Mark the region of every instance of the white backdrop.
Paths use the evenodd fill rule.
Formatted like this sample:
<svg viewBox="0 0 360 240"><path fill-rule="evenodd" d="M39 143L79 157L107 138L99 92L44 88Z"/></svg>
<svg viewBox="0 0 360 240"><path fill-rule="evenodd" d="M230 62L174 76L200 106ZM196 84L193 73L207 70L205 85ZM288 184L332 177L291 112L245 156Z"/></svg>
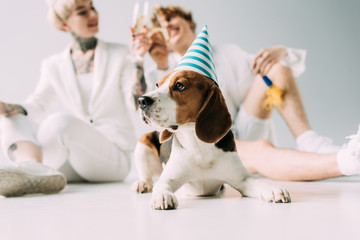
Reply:
<svg viewBox="0 0 360 240"><path fill-rule="evenodd" d="M306 62L307 70L298 80L299 85L311 125L315 130L332 138L339 144L344 143L344 136L354 133L360 121L359 105L360 101L360 78L358 74L360 67L360 16L357 12L360 8L360 1L354 0L304 0L300 1L290 0L188 0L176 1L166 0L160 1L150 0L150 4L177 5L192 11L199 30L202 25L208 24L212 44L217 45L230 42L237 43L246 51L254 53L260 48L280 44L291 47L307 49L308 53ZM70 40L69 34L53 30L47 23L47 7L43 0L0 0L0 25L1 29L0 46L0 100L10 102L22 101L33 89L38 80L41 60L46 57L63 49ZM130 35L129 30L135 0L93 0L100 15L100 31L98 36L104 40L117 42L128 43ZM275 113L276 128L280 147L294 147L294 141L283 120Z"/></svg>

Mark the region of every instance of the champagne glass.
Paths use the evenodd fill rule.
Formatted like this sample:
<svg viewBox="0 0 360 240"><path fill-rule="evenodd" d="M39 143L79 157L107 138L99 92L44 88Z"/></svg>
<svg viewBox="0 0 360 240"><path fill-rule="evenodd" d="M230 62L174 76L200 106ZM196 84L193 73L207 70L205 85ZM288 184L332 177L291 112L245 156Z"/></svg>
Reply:
<svg viewBox="0 0 360 240"><path fill-rule="evenodd" d="M146 0L143 5L143 13L140 13L140 5L139 1L135 4L133 12L132 27L131 25L133 33L140 33L144 31L144 27L148 26L147 25L148 19L148 14L149 4L147 0Z"/></svg>

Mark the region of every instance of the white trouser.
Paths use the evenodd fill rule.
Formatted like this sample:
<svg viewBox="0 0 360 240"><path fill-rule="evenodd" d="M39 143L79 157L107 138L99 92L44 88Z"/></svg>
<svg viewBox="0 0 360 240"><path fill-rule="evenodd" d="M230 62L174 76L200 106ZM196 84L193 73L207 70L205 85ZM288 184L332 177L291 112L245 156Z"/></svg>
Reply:
<svg viewBox="0 0 360 240"><path fill-rule="evenodd" d="M2 117L0 125L0 134L2 146L5 155L10 159L8 152L9 147L13 144L19 141L30 141L39 145L43 152L43 163L61 172L66 176L68 181L80 181L82 180L94 182L115 181L120 181L124 179L128 173L130 168L130 153L123 151L92 126L78 119L67 114L58 113L52 115L45 119L37 129L35 124L30 121L26 116L18 114L8 118Z"/></svg>
<svg viewBox="0 0 360 240"><path fill-rule="evenodd" d="M248 141L253 141L262 139L267 140L273 144L276 144L276 140L275 135L274 126L273 122L271 118L267 119L261 119L251 115L242 107L241 107L240 111L235 120L234 119L234 124L233 129L235 133L235 137L241 140Z"/></svg>

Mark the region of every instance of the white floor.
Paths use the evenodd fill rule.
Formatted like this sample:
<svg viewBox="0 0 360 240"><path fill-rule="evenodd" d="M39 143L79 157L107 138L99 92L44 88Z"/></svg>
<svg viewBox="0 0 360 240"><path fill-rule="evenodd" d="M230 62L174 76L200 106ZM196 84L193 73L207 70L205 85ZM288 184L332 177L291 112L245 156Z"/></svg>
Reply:
<svg viewBox="0 0 360 240"><path fill-rule="evenodd" d="M179 196L180 207L176 210L166 211L151 210L149 203L151 194L137 194L130 191L130 185L136 179L136 175L133 171L124 183L91 184L69 184L61 194L49 195L34 195L25 197L0 199L0 240L85 239L110 239L152 239L156 240L169 239L199 240L224 239L318 239L360 239L360 178L356 177L314 182L275 182L287 188L291 195L293 203L285 204L275 204L263 202L259 200L241 197L235 190L227 188L222 196L207 198L191 198Z"/></svg>

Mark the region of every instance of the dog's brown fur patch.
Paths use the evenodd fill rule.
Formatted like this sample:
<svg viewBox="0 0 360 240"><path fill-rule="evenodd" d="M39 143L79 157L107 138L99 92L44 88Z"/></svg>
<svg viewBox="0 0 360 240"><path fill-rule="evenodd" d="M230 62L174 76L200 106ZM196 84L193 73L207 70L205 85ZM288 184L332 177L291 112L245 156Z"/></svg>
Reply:
<svg viewBox="0 0 360 240"><path fill-rule="evenodd" d="M160 148L161 144L159 142L159 133L155 131L152 132L148 133L147 133L142 136L139 140L139 142L140 142L149 147L150 147L157 156L160 157Z"/></svg>
<svg viewBox="0 0 360 240"><path fill-rule="evenodd" d="M174 133L167 131L169 130L164 129L166 130L164 130L160 133L160 137L159 138L160 144L161 144L171 139L171 138L173 134Z"/></svg>
<svg viewBox="0 0 360 240"><path fill-rule="evenodd" d="M201 109L202 105L205 100L207 92L213 82L212 80L202 75L192 71L184 70L186 71L181 71L173 76L169 85L169 90L171 98L175 100L177 104L177 113L176 120L179 125L190 122L195 122L199 111ZM185 91L176 91L175 87L177 83L181 83L185 87Z"/></svg>

